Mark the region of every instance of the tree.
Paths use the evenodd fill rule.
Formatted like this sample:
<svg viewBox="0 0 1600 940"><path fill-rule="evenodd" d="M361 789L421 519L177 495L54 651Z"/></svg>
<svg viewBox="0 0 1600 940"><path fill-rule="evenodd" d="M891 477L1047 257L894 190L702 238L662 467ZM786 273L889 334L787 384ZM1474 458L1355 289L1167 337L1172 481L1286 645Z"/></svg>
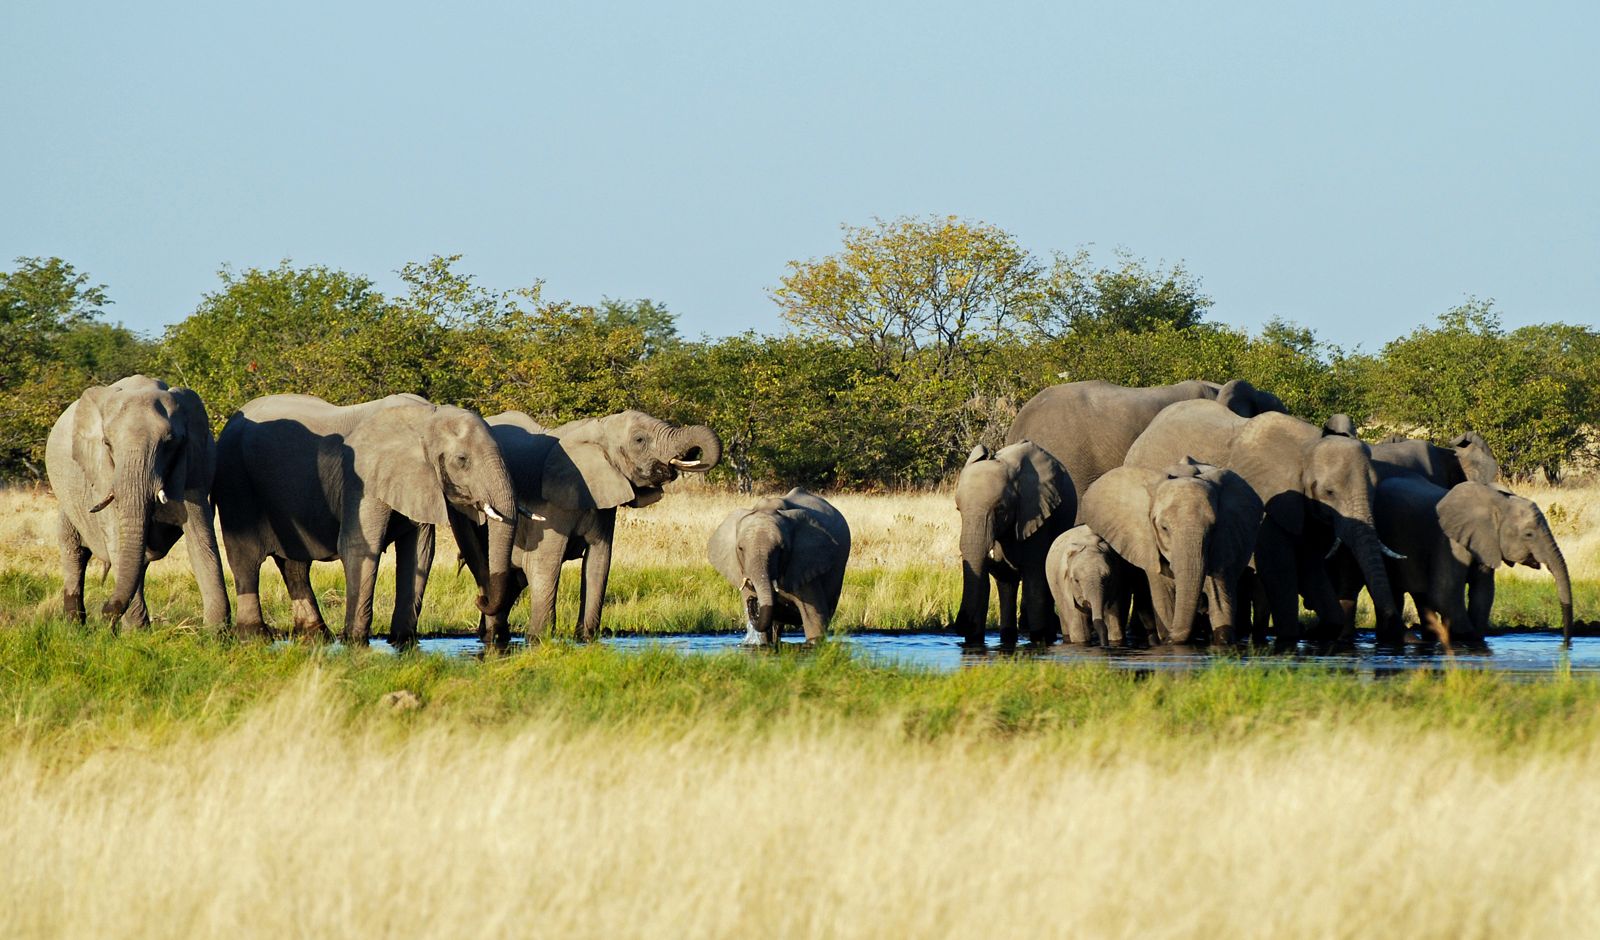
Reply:
<svg viewBox="0 0 1600 940"><path fill-rule="evenodd" d="M986 223L965 221L953 217L905 218L860 227L844 226L844 248L838 253L819 259L789 262L789 272L771 294L786 321L813 335L828 336L871 350L879 367L892 369L927 349L940 375L949 376L968 357L968 340L976 334L998 336L1033 303L1038 287L1039 265L1007 232Z"/></svg>
<svg viewBox="0 0 1600 940"><path fill-rule="evenodd" d="M18 257L15 271L0 273L0 389L10 389L33 374L39 365L53 359L53 345L70 330L99 319L109 304L104 285L91 284L89 276L76 270L73 265L58 258Z"/></svg>
<svg viewBox="0 0 1600 940"><path fill-rule="evenodd" d="M596 312L602 324L612 329L629 328L638 328L644 340L644 357L648 358L670 349L676 348L682 341L676 326L676 317L665 305L646 298L630 301L626 301L603 297Z"/></svg>
<svg viewBox="0 0 1600 940"><path fill-rule="evenodd" d="M1046 337L1058 338L1070 332L1146 332L1161 328L1181 330L1199 325L1212 300L1201 292L1199 279L1177 262L1169 268L1151 267L1125 249L1117 249L1114 265L1096 268L1087 249L1081 248L1071 254L1057 253L1040 295L1040 301L1029 318L1030 325Z"/></svg>

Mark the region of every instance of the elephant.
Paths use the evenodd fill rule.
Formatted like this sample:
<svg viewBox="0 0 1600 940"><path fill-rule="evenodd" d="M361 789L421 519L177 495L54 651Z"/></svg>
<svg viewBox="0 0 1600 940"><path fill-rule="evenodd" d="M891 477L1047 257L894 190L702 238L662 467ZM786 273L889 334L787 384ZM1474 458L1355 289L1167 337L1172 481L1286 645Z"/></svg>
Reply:
<svg viewBox="0 0 1600 940"><path fill-rule="evenodd" d="M1467 481L1446 489L1419 475L1401 475L1379 482L1375 504L1379 535L1407 556L1387 563L1398 609L1400 594L1410 594L1425 625L1445 647L1455 642L1480 643L1487 631L1495 592L1495 569L1502 564L1547 567L1555 580L1562 617L1563 643L1570 644L1572 617L1571 585L1564 557L1538 505L1498 485ZM1398 618L1378 621L1379 642L1398 644L1404 635ZM1355 580L1347 570L1341 580L1342 594L1353 603Z"/></svg>
<svg viewBox="0 0 1600 940"><path fill-rule="evenodd" d="M483 419L472 412L404 393L356 405L336 406L314 396L287 394L254 399L230 416L219 437L216 498L223 536L238 593L237 632L248 637L267 633L259 597L260 566L269 555L277 563L291 598L296 632L309 639L329 636L310 583L311 562L341 560L346 576L343 640L354 645L368 644L380 555L391 543L396 548L396 588L389 642L399 647L413 645L434 550L436 526L482 515L493 522L488 554L492 586L504 587L511 559L513 522L517 507L508 471ZM480 611L501 611L510 603L502 589L477 597Z"/></svg>
<svg viewBox="0 0 1600 940"><path fill-rule="evenodd" d="M1372 445L1372 455L1380 480L1407 474L1419 475L1446 489L1467 481L1490 485L1495 483L1499 475L1498 463L1486 441L1477 433L1468 431L1451 440L1448 448L1437 446L1425 440L1394 438Z"/></svg>
<svg viewBox="0 0 1600 940"><path fill-rule="evenodd" d="M1045 571L1046 558L1055 538L1071 526L1076 513L1076 489L1064 466L1041 447L1024 440L993 452L981 444L972 449L956 485L956 504L961 517L960 553L963 573L963 587L957 623L968 648L983 648L989 596L989 577L994 577L999 595L1002 647L1015 647L1017 640L1017 589L1022 586L1022 621L1029 629L1031 642L1039 646L1052 642L1055 629Z"/></svg>
<svg viewBox="0 0 1600 940"><path fill-rule="evenodd" d="M1288 647L1300 638L1298 596L1303 595L1324 624L1339 624L1341 641L1353 640L1353 630L1345 620L1324 560L1343 543L1351 549L1382 616L1396 615L1382 557L1396 554L1382 544L1375 529L1372 499L1377 477L1366 443L1333 433L1286 414L1267 413L1246 420L1213 401L1190 401L1169 406L1149 426L1129 451L1126 464L1156 471L1188 459L1237 472L1255 491L1266 511L1255 544L1255 572L1266 598L1279 646ZM1255 640L1264 639L1258 628Z"/></svg>
<svg viewBox="0 0 1600 940"><path fill-rule="evenodd" d="M485 642L505 647L511 633L506 613L525 588L532 593L526 634L530 642L547 632L553 622L561 566L565 560L583 559L577 637L590 642L598 634L611 559L617 507L647 507L663 498L662 486L683 472L706 473L720 463L722 442L709 426L679 426L630 409L603 417L579 419L549 430L521 411L509 411L487 418L489 429L508 470L524 517L518 520L503 610L486 613L481 628ZM462 557L482 590L488 590L482 549L488 544L483 526L460 518L457 542L477 546Z"/></svg>
<svg viewBox="0 0 1600 940"><path fill-rule="evenodd" d="M1261 499L1246 481L1233 471L1186 461L1159 471L1131 465L1113 469L1090 486L1081 499L1081 517L1127 562L1145 572L1148 582L1161 640L1178 645L1189 642L1203 593L1214 643L1224 645L1233 643L1240 577L1251 561L1264 509Z"/></svg>
<svg viewBox="0 0 1600 940"><path fill-rule="evenodd" d="M1046 577L1056 608L1064 641L1075 644L1088 644L1092 638L1102 646L1124 646L1130 639L1126 632L1131 605L1131 568L1108 543L1087 525L1077 525L1058 536L1051 545L1046 558Z"/></svg>
<svg viewBox="0 0 1600 940"><path fill-rule="evenodd" d="M107 386L90 387L58 417L46 441L46 470L59 504L58 533L64 577L63 605L66 616L81 623L86 619L83 594L86 566L93 555L115 571L115 585L101 612L108 620L143 627L150 622L142 588L148 562L162 558L185 535L188 557L202 595L204 623L215 627L227 624L230 612L215 531L212 486L217 452L207 413L198 393L142 375L132 375Z"/></svg>
<svg viewBox="0 0 1600 940"><path fill-rule="evenodd" d="M1286 411L1283 404L1274 394L1256 389L1247 381L1235 379L1223 385L1195 380L1147 388L1129 388L1098 380L1066 383L1045 388L1024 404L1010 426L1006 439L1007 445L1029 439L1063 463L1079 493L1085 492L1102 474L1122 464L1132 444L1156 416L1169 405L1188 400L1214 400L1241 417L1252 417L1261 413Z"/></svg>
<svg viewBox="0 0 1600 940"><path fill-rule="evenodd" d="M782 497L758 500L750 509L736 509L727 515L708 541L708 556L712 565L740 594L748 625L758 643L775 646L780 642L781 624L802 626L808 644L821 641L836 609L852 544L848 523L836 508L824 499L797 486Z"/></svg>

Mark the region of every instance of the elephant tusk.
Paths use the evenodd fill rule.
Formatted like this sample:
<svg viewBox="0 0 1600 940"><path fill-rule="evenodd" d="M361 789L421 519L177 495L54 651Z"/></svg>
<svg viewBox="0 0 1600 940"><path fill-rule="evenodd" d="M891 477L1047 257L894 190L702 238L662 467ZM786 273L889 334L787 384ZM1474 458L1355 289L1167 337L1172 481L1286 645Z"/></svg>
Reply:
<svg viewBox="0 0 1600 940"><path fill-rule="evenodd" d="M114 493L108 495L89 509L89 513L96 513L100 511L113 501L114 497Z"/></svg>
<svg viewBox="0 0 1600 940"><path fill-rule="evenodd" d="M711 469L710 465L702 461L687 461L676 458L672 458L669 462L675 468L692 472L704 472Z"/></svg>
<svg viewBox="0 0 1600 940"><path fill-rule="evenodd" d="M518 504L517 509L518 513L535 522L541 522L548 521L546 517L530 510Z"/></svg>
<svg viewBox="0 0 1600 940"><path fill-rule="evenodd" d="M1391 549L1380 541L1378 544L1381 551L1385 556L1395 560L1404 560L1408 557Z"/></svg>
<svg viewBox="0 0 1600 940"><path fill-rule="evenodd" d="M502 515L489 504L485 503L482 507L483 511L488 518L498 522L506 522L505 517Z"/></svg>
<svg viewBox="0 0 1600 940"><path fill-rule="evenodd" d="M1342 539L1336 536L1335 540L1331 547L1324 557L1324 561L1330 559L1335 555L1342 545Z"/></svg>
<svg viewBox="0 0 1600 940"><path fill-rule="evenodd" d="M156 492L156 500L162 505L166 505L168 502L168 498L163 487Z"/></svg>

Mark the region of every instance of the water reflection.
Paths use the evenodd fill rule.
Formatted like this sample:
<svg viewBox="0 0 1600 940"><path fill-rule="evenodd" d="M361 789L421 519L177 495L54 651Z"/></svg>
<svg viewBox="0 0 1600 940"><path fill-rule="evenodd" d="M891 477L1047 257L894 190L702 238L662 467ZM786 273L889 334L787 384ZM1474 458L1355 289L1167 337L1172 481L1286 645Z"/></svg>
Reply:
<svg viewBox="0 0 1600 940"><path fill-rule="evenodd" d="M1402 650L1377 646L1370 635L1363 635L1352 648L1332 649L1303 646L1295 653L1225 652L1168 647L1149 649L1108 649L1059 645L1038 649L1024 645L1013 651L1000 651L997 634L990 634L985 651L963 650L957 636L944 633L864 633L837 636L829 642L843 644L866 661L945 671L982 667L996 662L1093 663L1140 672L1192 671L1222 661L1244 668L1311 668L1373 678L1455 669L1490 670L1514 675L1547 676L1568 668L1574 674L1600 674L1600 637L1576 637L1566 658L1558 636L1525 634L1490 637L1485 649L1444 651L1419 647ZM605 637L601 643L620 650L667 649L687 654L708 654L739 650L762 654L741 645L742 633ZM481 656L484 648L475 638L441 637L421 639L421 650L446 655ZM800 637L786 638L785 646L800 647ZM512 651L522 648L521 638L513 640ZM379 641L374 650L390 649Z"/></svg>

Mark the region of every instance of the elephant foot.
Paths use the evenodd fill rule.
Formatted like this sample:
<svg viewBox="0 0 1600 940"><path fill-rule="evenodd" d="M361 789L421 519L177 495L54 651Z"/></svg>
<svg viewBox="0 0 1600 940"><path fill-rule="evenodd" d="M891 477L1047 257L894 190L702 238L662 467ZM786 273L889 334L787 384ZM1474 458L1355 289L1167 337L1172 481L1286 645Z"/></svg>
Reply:
<svg viewBox="0 0 1600 940"><path fill-rule="evenodd" d="M257 640L264 641L272 639L272 631L263 621L257 620L250 621L242 620L235 622L232 628L232 634L237 639L247 641Z"/></svg>
<svg viewBox="0 0 1600 940"><path fill-rule="evenodd" d="M128 605L127 602L121 602L113 600L107 600L103 605L101 609L101 614L103 618L114 623L118 621L126 611Z"/></svg>
<svg viewBox="0 0 1600 940"><path fill-rule="evenodd" d="M975 635L969 634L961 641L960 646L963 652L970 653L983 653L987 651L987 647L984 636L980 633Z"/></svg>
<svg viewBox="0 0 1600 940"><path fill-rule="evenodd" d="M1001 647L1008 650L1014 650L1018 643L1018 632L1016 628L1007 629L1003 628L1000 632L999 642Z"/></svg>
<svg viewBox="0 0 1600 940"><path fill-rule="evenodd" d="M398 651L404 652L415 651L418 647L418 636L414 630L405 632L397 632L391 631L389 642L392 648Z"/></svg>
<svg viewBox="0 0 1600 940"><path fill-rule="evenodd" d="M86 624L87 616L82 594L78 593L64 592L63 597L63 610L66 618L79 624Z"/></svg>

